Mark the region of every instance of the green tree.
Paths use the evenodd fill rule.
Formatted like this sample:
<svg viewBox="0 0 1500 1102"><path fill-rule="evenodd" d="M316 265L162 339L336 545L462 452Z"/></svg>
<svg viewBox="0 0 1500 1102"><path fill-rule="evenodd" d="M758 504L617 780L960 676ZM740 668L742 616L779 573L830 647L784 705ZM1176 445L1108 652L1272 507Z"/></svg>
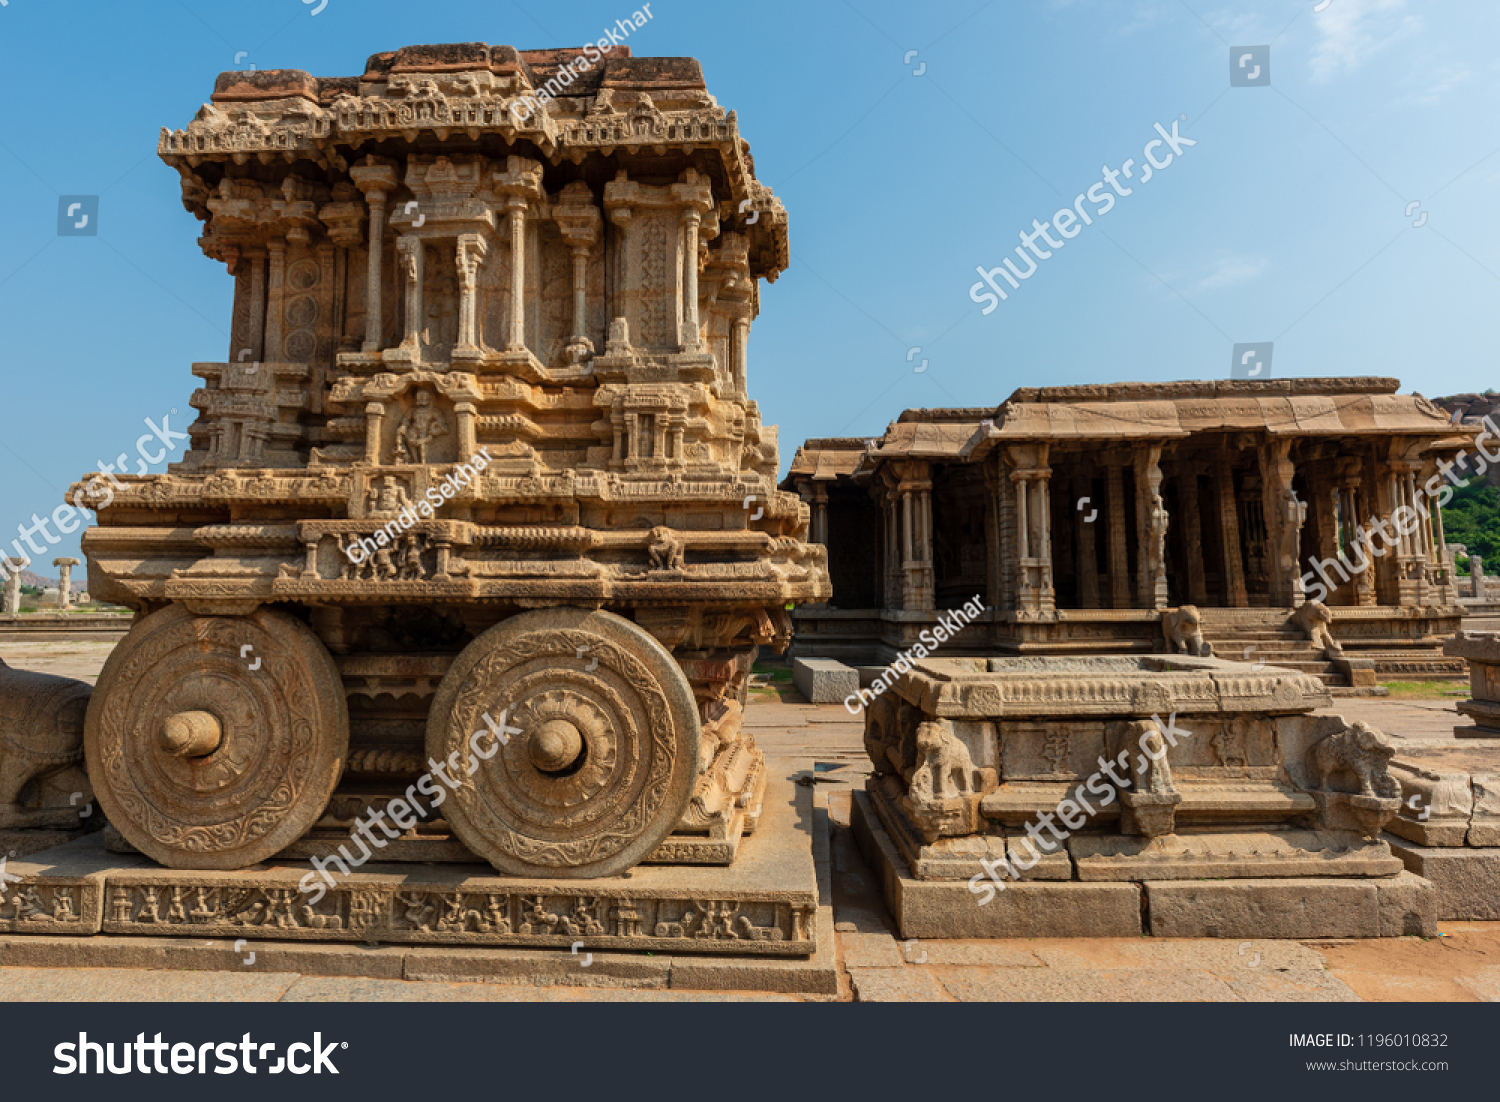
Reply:
<svg viewBox="0 0 1500 1102"><path fill-rule="evenodd" d="M1500 566L1500 490L1486 482L1475 479L1464 488L1456 488L1452 498L1442 511L1445 536L1448 542L1464 544L1470 553L1482 556L1486 563Z"/></svg>

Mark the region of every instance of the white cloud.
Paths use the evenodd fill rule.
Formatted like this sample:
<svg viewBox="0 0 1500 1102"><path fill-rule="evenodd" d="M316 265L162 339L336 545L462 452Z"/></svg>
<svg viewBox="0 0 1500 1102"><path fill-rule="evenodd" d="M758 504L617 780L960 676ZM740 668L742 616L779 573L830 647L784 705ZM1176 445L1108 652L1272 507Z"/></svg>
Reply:
<svg viewBox="0 0 1500 1102"><path fill-rule="evenodd" d="M1255 279L1270 265L1266 257L1250 254L1240 254L1226 251L1219 253L1208 272L1195 281L1192 290L1196 292L1208 291L1239 284Z"/></svg>
<svg viewBox="0 0 1500 1102"><path fill-rule="evenodd" d="M1313 49L1311 63L1313 80L1329 81L1342 72L1351 72L1392 43L1420 28L1420 19L1406 11L1408 0L1333 0L1325 10L1314 14L1319 40Z"/></svg>
<svg viewBox="0 0 1500 1102"><path fill-rule="evenodd" d="M1434 65L1431 69L1413 75L1401 83L1408 85L1417 85L1416 90L1403 98L1402 102L1416 105L1429 106L1437 104L1450 92L1470 82L1474 75L1471 70L1460 64L1447 63Z"/></svg>

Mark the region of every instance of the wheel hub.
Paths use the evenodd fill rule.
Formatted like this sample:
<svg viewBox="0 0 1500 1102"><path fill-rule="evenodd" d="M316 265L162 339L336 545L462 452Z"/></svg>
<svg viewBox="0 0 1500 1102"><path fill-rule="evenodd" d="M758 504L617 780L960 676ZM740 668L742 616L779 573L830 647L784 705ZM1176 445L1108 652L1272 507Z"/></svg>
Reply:
<svg viewBox="0 0 1500 1102"><path fill-rule="evenodd" d="M542 773L561 773L576 763L583 751L583 739L577 727L567 719L553 718L544 722L528 741L527 752L531 763Z"/></svg>

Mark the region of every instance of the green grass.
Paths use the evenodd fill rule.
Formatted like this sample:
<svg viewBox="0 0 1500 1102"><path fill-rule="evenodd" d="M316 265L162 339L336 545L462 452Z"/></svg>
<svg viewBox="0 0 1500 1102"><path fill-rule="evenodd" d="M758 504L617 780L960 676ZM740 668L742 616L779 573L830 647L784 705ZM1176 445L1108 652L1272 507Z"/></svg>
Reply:
<svg viewBox="0 0 1500 1102"><path fill-rule="evenodd" d="M1383 686L1389 690L1391 698L1408 699L1452 699L1460 697L1467 698L1470 694L1470 682L1466 679L1458 680L1413 681L1394 681L1382 682Z"/></svg>

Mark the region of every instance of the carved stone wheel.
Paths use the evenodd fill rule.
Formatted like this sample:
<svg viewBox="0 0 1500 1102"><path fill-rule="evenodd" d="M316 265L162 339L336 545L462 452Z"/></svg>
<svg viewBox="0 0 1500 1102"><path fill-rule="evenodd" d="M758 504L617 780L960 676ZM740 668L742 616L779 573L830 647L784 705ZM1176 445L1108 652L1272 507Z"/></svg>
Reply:
<svg viewBox="0 0 1500 1102"><path fill-rule="evenodd" d="M302 836L322 813L340 777L348 745L348 715L342 683L331 656L310 628L285 613L263 608L247 617L196 617L180 606L156 612L136 625L108 658L91 700L85 727L85 757L96 797L111 822L133 846L171 868L225 870L242 868L268 859Z"/></svg>
<svg viewBox="0 0 1500 1102"><path fill-rule="evenodd" d="M487 630L461 653L439 687L428 718L427 749L431 759L459 763L447 772L458 783L441 808L459 839L503 873L520 876L591 878L620 874L646 858L680 821L700 772L700 726L691 686L667 650L647 631L611 612L563 608L526 612ZM503 711L507 742L498 741L485 717L499 726Z"/></svg>

